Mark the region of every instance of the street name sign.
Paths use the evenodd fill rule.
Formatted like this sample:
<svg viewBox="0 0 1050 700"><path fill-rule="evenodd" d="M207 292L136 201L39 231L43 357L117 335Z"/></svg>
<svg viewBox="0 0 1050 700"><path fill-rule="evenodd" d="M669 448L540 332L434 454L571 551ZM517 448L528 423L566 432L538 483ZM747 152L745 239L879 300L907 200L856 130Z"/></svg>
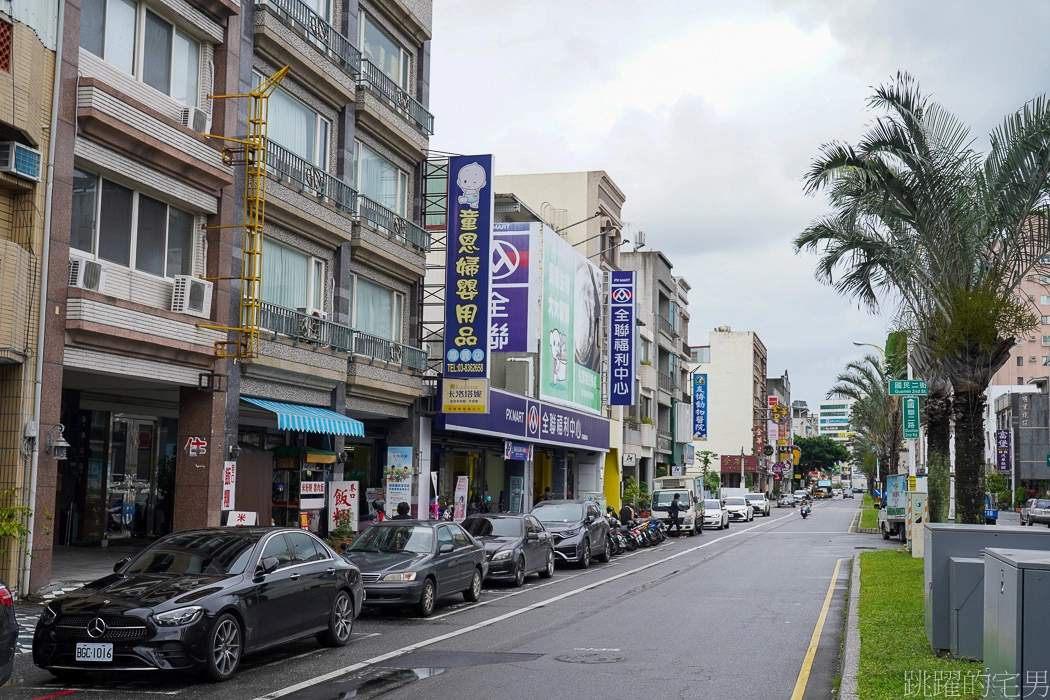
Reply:
<svg viewBox="0 0 1050 700"><path fill-rule="evenodd" d="M927 383L923 380L890 380L889 385L889 392L890 396L927 396L928 392Z"/></svg>
<svg viewBox="0 0 1050 700"><path fill-rule="evenodd" d="M904 439L915 439L919 438L919 400L917 396L904 396L903 401L904 425L903 423L904 433L903 435Z"/></svg>

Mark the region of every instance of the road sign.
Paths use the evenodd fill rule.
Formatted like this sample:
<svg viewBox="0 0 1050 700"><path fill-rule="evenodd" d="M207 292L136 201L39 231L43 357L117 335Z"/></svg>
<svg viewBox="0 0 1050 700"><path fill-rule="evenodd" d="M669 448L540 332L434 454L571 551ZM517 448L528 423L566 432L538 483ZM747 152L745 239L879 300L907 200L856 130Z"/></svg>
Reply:
<svg viewBox="0 0 1050 700"><path fill-rule="evenodd" d="M902 401L903 405L904 421L904 439L915 439L919 438L919 400L917 396L905 396Z"/></svg>
<svg viewBox="0 0 1050 700"><path fill-rule="evenodd" d="M889 392L890 396L928 396L928 389L925 380L891 380L889 384Z"/></svg>

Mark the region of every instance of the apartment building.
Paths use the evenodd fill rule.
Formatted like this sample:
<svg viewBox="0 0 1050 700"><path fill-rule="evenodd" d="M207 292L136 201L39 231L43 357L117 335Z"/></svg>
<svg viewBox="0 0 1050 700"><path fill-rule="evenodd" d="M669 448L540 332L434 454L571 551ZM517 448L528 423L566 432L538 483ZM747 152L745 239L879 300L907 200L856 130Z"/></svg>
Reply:
<svg viewBox="0 0 1050 700"><path fill-rule="evenodd" d="M791 429L792 435L805 438L816 437L819 432L819 417L810 410L806 401L802 400L794 400L791 404Z"/></svg>
<svg viewBox="0 0 1050 700"><path fill-rule="evenodd" d="M849 399L828 399L818 403L818 436L831 438L844 446L848 441L850 436L850 414L855 400Z"/></svg>

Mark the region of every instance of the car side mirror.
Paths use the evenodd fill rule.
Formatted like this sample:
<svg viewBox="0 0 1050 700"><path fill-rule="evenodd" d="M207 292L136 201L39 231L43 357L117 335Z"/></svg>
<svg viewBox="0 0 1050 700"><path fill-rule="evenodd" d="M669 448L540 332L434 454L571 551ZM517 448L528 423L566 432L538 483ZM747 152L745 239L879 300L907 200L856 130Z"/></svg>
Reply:
<svg viewBox="0 0 1050 700"><path fill-rule="evenodd" d="M531 532L527 533L527 539L530 540L538 540L539 538L539 533L535 532Z"/></svg>
<svg viewBox="0 0 1050 700"><path fill-rule="evenodd" d="M589 525L595 521L595 518L593 514L589 514L586 519L586 521Z"/></svg>
<svg viewBox="0 0 1050 700"><path fill-rule="evenodd" d="M266 575L271 573L277 569L280 563L279 558L272 556L268 557L264 557L260 562L256 570L256 575Z"/></svg>
<svg viewBox="0 0 1050 700"><path fill-rule="evenodd" d="M131 557L129 556L121 559L114 564L113 570L115 573L119 573L121 569L125 566L131 561Z"/></svg>
<svg viewBox="0 0 1050 700"><path fill-rule="evenodd" d="M441 554L451 553L454 549L454 545L446 543L439 545L438 553Z"/></svg>

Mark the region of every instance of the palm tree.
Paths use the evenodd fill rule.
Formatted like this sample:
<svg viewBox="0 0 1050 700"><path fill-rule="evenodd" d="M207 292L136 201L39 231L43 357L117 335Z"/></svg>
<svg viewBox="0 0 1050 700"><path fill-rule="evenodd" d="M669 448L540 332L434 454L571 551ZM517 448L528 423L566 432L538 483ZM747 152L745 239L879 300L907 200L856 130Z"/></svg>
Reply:
<svg viewBox="0 0 1050 700"><path fill-rule="evenodd" d="M885 365L872 355L867 355L862 362L850 362L836 379L836 383L828 393L827 398L844 398L854 400L850 420L851 429L860 437L860 441L873 447L887 474L898 473L899 449L902 438L902 421L899 399L888 394L888 373Z"/></svg>
<svg viewBox="0 0 1050 700"><path fill-rule="evenodd" d="M816 221L795 240L796 247L821 251L816 277L875 312L887 298L896 314L917 320L932 361L926 368L939 368L952 387L954 398L957 522L983 522L983 465L985 392L995 372L1006 362L1016 336L1030 332L1037 324L1031 309L1015 296L1019 283L1050 249L1047 202L1050 195L1050 105L1041 97L1028 103L992 133L990 152L983 158L972 148L967 129L953 116L924 96L911 76L899 73L895 80L876 89L869 105L887 112L872 123L856 147L834 142L823 146L806 177L806 192L827 191L833 213Z"/></svg>

